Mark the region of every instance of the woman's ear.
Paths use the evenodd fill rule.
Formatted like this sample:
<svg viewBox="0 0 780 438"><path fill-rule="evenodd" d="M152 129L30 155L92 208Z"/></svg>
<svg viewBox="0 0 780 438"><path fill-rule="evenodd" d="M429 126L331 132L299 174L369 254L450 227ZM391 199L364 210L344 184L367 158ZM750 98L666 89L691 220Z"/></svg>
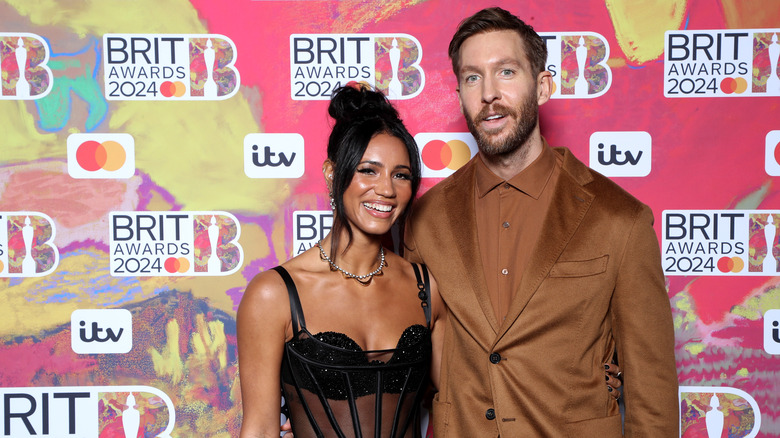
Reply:
<svg viewBox="0 0 780 438"><path fill-rule="evenodd" d="M322 166L322 171L325 178L326 183L329 193L332 193L334 168L333 163L329 160L325 160Z"/></svg>

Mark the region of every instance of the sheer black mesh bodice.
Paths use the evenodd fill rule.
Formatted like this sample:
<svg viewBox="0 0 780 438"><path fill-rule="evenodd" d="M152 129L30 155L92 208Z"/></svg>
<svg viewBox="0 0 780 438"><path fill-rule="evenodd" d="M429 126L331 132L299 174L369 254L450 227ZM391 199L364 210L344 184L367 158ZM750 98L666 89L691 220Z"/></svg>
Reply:
<svg viewBox="0 0 780 438"><path fill-rule="evenodd" d="M345 334L333 332L311 333L307 330L296 288L289 274L282 267L275 267L286 283L290 297L294 337L286 343L281 373L281 385L295 438L324 437L420 438L420 401L428 381L431 348L429 327L419 324L408 327L401 336L395 349L363 351L357 343ZM418 280L419 294L428 325L430 325L429 285L427 268L414 265Z"/></svg>

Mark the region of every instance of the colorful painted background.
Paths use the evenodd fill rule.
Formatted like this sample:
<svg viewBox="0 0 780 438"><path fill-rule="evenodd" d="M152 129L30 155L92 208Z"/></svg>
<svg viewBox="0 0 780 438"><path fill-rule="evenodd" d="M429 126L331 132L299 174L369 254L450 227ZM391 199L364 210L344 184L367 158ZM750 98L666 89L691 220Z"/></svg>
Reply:
<svg viewBox="0 0 780 438"><path fill-rule="evenodd" d="M587 163L589 136L596 131L647 131L653 135L652 173L642 178L615 178L616 182L653 208L659 240L662 210L731 209L780 210L780 187L764 170L764 140L767 132L780 129L779 97L664 98L664 31L686 29L780 29L780 3L773 0L658 0L639 2L615 0L488 1L404 0L399 1L87 0L76 2L0 0L0 33L28 32L45 38L53 77L51 93L38 100L0 100L0 212L39 211L54 220L59 267L46 276L0 278L0 387L105 386L146 385L168 394L177 410L173 437L237 437L242 416L236 356L235 312L248 279L288 259L292 250L292 211L328 209L321 169L330 124L326 102L291 99L290 34L409 34L423 47L424 88L417 97L396 102L410 132L465 132L446 48L458 22L479 9L499 3L543 32L593 31L607 38L612 82L607 93L594 99L554 99L541 108L542 131L551 145L568 147ZM674 313L679 381L686 387L734 387L750 395L760 407L760 437L780 437L780 360L763 349L763 313L780 307L779 277L674 277L666 279ZM228 36L238 51L217 56L236 57L235 67L240 73L240 91L229 99L208 101L110 101L104 96L102 46L105 33L150 34L216 34ZM225 276L112 277L109 273L108 215L113 211L181 211L229 211L239 222L244 261L237 273ZM68 175L66 140L71 133L131 133L135 140L135 175L126 179L74 179ZM70 313L81 308L125 308L133 314L133 349L127 354L79 355L71 350ZM242 173L244 136L257 132L302 134L306 147L304 176L297 179L250 179ZM681 393L681 437L707 437L704 421L712 393ZM736 395L719 397L728 437L745 437L752 429L753 409ZM144 422L143 436L157 436L169 416L152 397L138 395L136 405ZM113 412L123 411L127 393L118 391L101 397L102 436L120 436ZM216 71L221 94L236 85L236 77ZM202 95L204 67L193 65L191 79ZM387 65L378 66L377 83L389 83ZM418 87L421 79L412 72L404 78L407 87ZM31 79L32 93L50 85ZM0 47L12 51L17 42L5 38ZM43 52L30 50L30 63ZM425 179L424 191L439 180ZM575 85L563 77L563 90ZM572 54L578 42L567 40Z"/></svg>

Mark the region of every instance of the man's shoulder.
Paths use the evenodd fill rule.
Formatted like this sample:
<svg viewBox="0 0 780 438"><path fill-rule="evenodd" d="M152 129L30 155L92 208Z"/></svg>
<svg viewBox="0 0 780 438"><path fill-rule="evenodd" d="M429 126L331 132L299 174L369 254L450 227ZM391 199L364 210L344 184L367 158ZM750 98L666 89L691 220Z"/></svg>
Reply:
<svg viewBox="0 0 780 438"><path fill-rule="evenodd" d="M569 149L561 147L555 147L555 151L563 156L563 171L565 172L585 189L597 197L600 201L604 201L627 207L632 210L644 204L637 198L631 194L611 179L588 166L574 156Z"/></svg>
<svg viewBox="0 0 780 438"><path fill-rule="evenodd" d="M414 210L422 209L426 206L443 202L446 192L454 188L460 187L464 184L471 184L473 181L471 169L474 163L474 158L450 175L436 184L425 192L419 199L415 201Z"/></svg>
<svg viewBox="0 0 780 438"><path fill-rule="evenodd" d="M593 196L593 202L591 206L592 212L600 212L595 217L600 217L612 221L632 223L640 217L652 217L652 209L612 180L581 162L567 148L555 148L556 152L564 156L562 175L572 179L586 192Z"/></svg>

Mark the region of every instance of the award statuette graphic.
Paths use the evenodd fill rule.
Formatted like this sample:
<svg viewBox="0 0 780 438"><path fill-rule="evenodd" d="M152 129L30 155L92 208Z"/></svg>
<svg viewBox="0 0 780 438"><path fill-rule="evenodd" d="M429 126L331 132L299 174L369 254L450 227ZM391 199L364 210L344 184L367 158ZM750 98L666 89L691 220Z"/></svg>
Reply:
<svg viewBox="0 0 780 438"><path fill-rule="evenodd" d="M135 438L139 436L161 438L170 438L175 426L176 409L170 397L164 392L153 386L69 386L47 387L0 387L0 397L4 404L5 420L2 425L2 435L17 438L59 438L65 436L89 438L109 437L116 438Z"/></svg>
<svg viewBox="0 0 780 438"><path fill-rule="evenodd" d="M679 386L680 408L680 437L720 438L724 430L728 430L728 436L738 438L753 438L757 436L761 427L761 414L758 404L752 396L743 390L731 387Z"/></svg>
<svg viewBox="0 0 780 438"><path fill-rule="evenodd" d="M770 69L770 73L767 79L767 92L775 93L774 95L780 94L780 77L778 77L778 71L777 66L780 55L780 44L778 44L778 40L777 33L774 33L771 38L771 44L767 47L770 63L769 62Z"/></svg>
<svg viewBox="0 0 780 438"><path fill-rule="evenodd" d="M56 228L53 220L47 215L43 213L30 211L20 212L0 212L0 277L40 277L50 274L57 268L59 261L59 251L53 243L56 233Z"/></svg>
<svg viewBox="0 0 780 438"><path fill-rule="evenodd" d="M773 215L769 214L767 217L767 222L764 228L764 235L766 243L766 250L767 252L762 263L763 273L773 274L777 272L777 262L774 256L773 251L774 243L777 232L777 226L774 224Z"/></svg>
<svg viewBox="0 0 780 438"><path fill-rule="evenodd" d="M30 95L30 85L25 76L24 72L26 71L27 59L27 51L24 45L24 42L21 37L17 41L17 47L15 50L15 55L18 71L20 72L16 86L16 96L20 98L28 98Z"/></svg>
<svg viewBox="0 0 780 438"><path fill-rule="evenodd" d="M125 438L136 438L140 427L140 413L136 408L135 398L131 392L127 398L126 402L127 408L122 413L122 426Z"/></svg>
<svg viewBox="0 0 780 438"><path fill-rule="evenodd" d="M0 75L0 100L34 100L42 98L49 94L53 87L53 74L51 69L48 65L50 55L49 46L43 37L32 33L0 32Z"/></svg>

